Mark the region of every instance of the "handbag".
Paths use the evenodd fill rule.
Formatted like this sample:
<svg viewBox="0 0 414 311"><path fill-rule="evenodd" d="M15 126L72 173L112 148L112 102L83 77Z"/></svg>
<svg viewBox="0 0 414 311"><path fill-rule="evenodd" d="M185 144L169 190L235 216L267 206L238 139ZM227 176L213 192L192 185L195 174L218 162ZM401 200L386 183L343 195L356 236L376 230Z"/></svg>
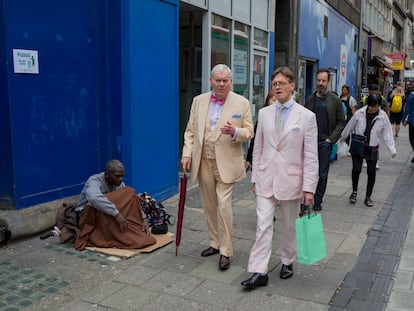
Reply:
<svg viewBox="0 0 414 311"><path fill-rule="evenodd" d="M351 135L351 140L350 147L349 151L351 155L363 157L364 155L365 136L353 133Z"/></svg>
<svg viewBox="0 0 414 311"><path fill-rule="evenodd" d="M307 216L301 217L296 219L296 235L297 257L297 261L302 264L311 265L316 262L326 257L326 250L322 219L321 214L311 213L308 211ZM301 205L301 212L303 209Z"/></svg>

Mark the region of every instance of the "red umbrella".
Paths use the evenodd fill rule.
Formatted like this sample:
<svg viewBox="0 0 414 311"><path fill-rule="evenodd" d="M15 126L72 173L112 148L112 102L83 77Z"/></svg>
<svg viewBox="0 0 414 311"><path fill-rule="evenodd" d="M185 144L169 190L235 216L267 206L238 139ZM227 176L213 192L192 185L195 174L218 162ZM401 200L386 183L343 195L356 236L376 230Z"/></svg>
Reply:
<svg viewBox="0 0 414 311"><path fill-rule="evenodd" d="M178 254L178 248L180 244L181 240L182 223L183 219L184 211L184 207L186 198L186 194L187 178L185 171L183 175L180 179L180 195L178 209L177 223L176 234L176 257Z"/></svg>

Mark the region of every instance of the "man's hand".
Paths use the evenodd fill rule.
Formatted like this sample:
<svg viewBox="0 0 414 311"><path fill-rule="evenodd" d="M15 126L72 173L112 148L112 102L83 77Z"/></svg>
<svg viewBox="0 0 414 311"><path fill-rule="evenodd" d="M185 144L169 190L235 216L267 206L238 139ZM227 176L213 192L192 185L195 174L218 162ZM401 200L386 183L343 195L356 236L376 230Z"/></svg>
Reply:
<svg viewBox="0 0 414 311"><path fill-rule="evenodd" d="M115 218L115 219L117 222L120 228L121 232L126 232L128 228L128 225L126 220L122 214L120 213L118 213L116 217Z"/></svg>
<svg viewBox="0 0 414 311"><path fill-rule="evenodd" d="M226 134L232 136L234 136L235 132L235 128L229 120L221 129L220 127L220 130L222 134Z"/></svg>
<svg viewBox="0 0 414 311"><path fill-rule="evenodd" d="M143 219L142 226L142 231L147 233L148 237L149 236L151 232L150 233L150 229L146 219Z"/></svg>
<svg viewBox="0 0 414 311"><path fill-rule="evenodd" d="M183 170L184 173L188 171L189 169L190 171L191 162L191 158L189 157L183 156L181 160L181 162Z"/></svg>
<svg viewBox="0 0 414 311"><path fill-rule="evenodd" d="M249 161L245 161L244 163L246 172L250 169L251 169L252 166L250 162Z"/></svg>
<svg viewBox="0 0 414 311"><path fill-rule="evenodd" d="M313 193L309 192L305 192L304 190L302 198L302 203L308 206L312 204L313 200Z"/></svg>

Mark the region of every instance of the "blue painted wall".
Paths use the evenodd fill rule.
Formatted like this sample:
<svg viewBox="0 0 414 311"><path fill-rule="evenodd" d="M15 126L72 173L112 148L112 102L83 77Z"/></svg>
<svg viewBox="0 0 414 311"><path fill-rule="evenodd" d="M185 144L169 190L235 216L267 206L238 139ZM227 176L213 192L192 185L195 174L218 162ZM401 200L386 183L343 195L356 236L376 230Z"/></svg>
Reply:
<svg viewBox="0 0 414 311"><path fill-rule="evenodd" d="M1 111L0 116L0 170L1 174L0 181L0 200L4 202L6 206L14 204L13 193L13 187L14 181L12 161L12 155L10 123L10 112L8 102L9 93L8 88L8 71L7 66L5 32L0 30L0 108ZM5 13L4 2L0 2L0 29L5 29L5 19L4 17Z"/></svg>
<svg viewBox="0 0 414 311"><path fill-rule="evenodd" d="M351 88L351 95L356 96L357 76L357 56L358 46L355 47L354 42L355 35L359 36L359 29L341 16L324 1L305 0L301 0L301 6L299 40L299 56L310 58L317 60L319 68L333 68L337 69L338 78L339 78L341 66L341 45L345 45L347 57L346 74L346 82ZM324 38L324 16L328 16L328 37Z"/></svg>
<svg viewBox="0 0 414 311"><path fill-rule="evenodd" d="M0 203L10 203L18 209L79 193L84 182L89 175L103 170L106 160L117 158L126 163L126 182L140 191L148 191L160 200L178 191L178 138L178 71L177 67L178 43L178 1L145 0L141 1L77 0L44 0L40 1L22 0L3 0L0 6L0 58L5 61L0 64L1 135L2 151L0 157L2 176L0 183ZM12 48L37 50L39 54L39 74L14 74L13 68Z"/></svg>
<svg viewBox="0 0 414 311"><path fill-rule="evenodd" d="M141 1L122 1L122 63L123 73L122 77L123 99L123 149L125 164L129 175L127 180L138 192L145 191L155 194L158 199L163 199L176 193L178 188L178 144L178 133L179 129L178 120L178 58L179 0L172 1L145 0Z"/></svg>

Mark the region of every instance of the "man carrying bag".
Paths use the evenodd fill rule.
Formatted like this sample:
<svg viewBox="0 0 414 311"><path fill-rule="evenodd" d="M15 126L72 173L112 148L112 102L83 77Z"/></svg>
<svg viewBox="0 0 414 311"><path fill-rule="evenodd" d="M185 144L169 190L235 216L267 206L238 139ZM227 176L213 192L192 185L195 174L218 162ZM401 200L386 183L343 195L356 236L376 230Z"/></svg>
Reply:
<svg viewBox="0 0 414 311"><path fill-rule="evenodd" d="M296 102L292 97L295 88L293 72L286 67L279 67L271 76L272 88L276 90L276 104L262 108L259 112L257 130L253 152L252 180L254 192L256 196L257 226L255 242L250 253L247 271L254 274L249 278L240 283L246 290L268 285L268 265L272 251L273 219L276 203L280 203L281 219L283 226L283 233L281 249L281 259L282 265L279 276L283 280L293 277L293 264L296 259L295 222L301 202L307 205L311 204L318 181L318 163L317 126L315 114Z"/></svg>
<svg viewBox="0 0 414 311"><path fill-rule="evenodd" d="M326 257L326 250L322 219L321 214L311 213L309 207L302 204L301 209L300 218L296 218L296 234L297 256L297 261L302 264L310 265Z"/></svg>

